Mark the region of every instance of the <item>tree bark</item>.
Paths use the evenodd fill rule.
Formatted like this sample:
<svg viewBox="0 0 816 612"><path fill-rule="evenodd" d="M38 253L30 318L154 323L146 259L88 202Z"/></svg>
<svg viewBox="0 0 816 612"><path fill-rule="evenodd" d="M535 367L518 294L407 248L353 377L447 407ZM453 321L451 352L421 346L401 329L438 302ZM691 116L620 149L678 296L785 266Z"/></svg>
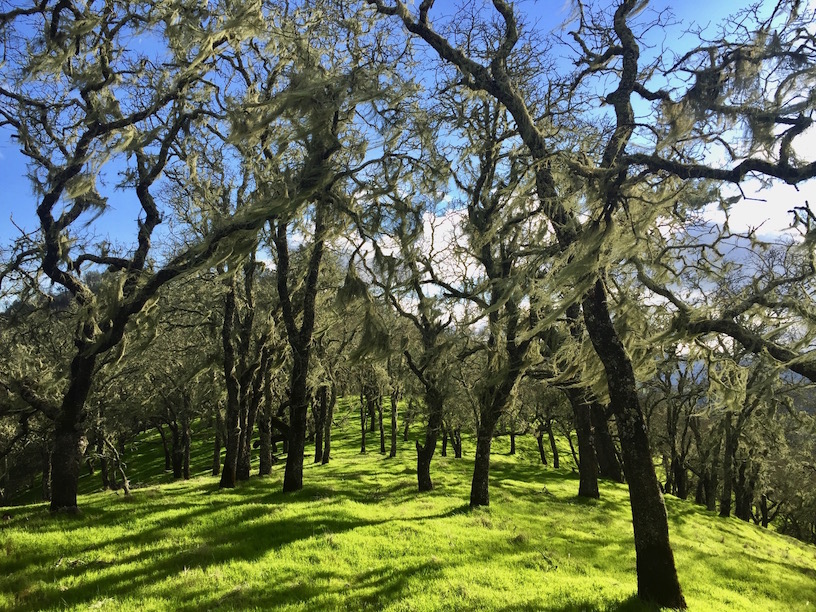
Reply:
<svg viewBox="0 0 816 612"><path fill-rule="evenodd" d="M398 426L398 412L399 392L393 391L390 398L391 406L391 435L389 457L394 458L397 456Z"/></svg>
<svg viewBox="0 0 816 612"><path fill-rule="evenodd" d="M553 430L552 419L548 416L545 422L545 429L548 435L551 451L553 459L553 467L557 470L560 466L560 459L558 450Z"/></svg>
<svg viewBox="0 0 816 612"><path fill-rule="evenodd" d="M367 420L367 405L361 392L360 403L360 412L361 434L361 448L360 453L365 455L366 451Z"/></svg>
<svg viewBox="0 0 816 612"><path fill-rule="evenodd" d="M70 382L62 403L55 425L51 464L52 468L52 492L50 508L52 512L78 513L77 498L79 473L83 450L83 438L82 419L84 408L91 385L96 356L85 356L81 348L78 355L73 358L70 370Z"/></svg>
<svg viewBox="0 0 816 612"><path fill-rule="evenodd" d="M215 431L213 449L212 472L212 476L219 476L221 471L221 459L222 437L222 431L224 427L224 422L220 407L216 405L215 412Z"/></svg>
<svg viewBox="0 0 816 612"><path fill-rule="evenodd" d="M614 442L605 413L604 407L596 402L591 402L590 413L594 435L595 449L598 462L599 476L620 483L624 482L622 466L619 462Z"/></svg>
<svg viewBox="0 0 816 612"><path fill-rule="evenodd" d="M599 499L598 476L598 465L592 431L590 402L584 389L572 388L567 388L567 395L573 410L578 447L579 488L578 495L580 497Z"/></svg>
<svg viewBox="0 0 816 612"><path fill-rule="evenodd" d="M222 342L224 354L224 369L227 394L226 405L226 452L219 485L220 488L235 488L237 479L237 467L241 432L239 388L239 383L236 370L236 360L235 349L232 337L236 314L235 279L230 277L228 290L225 299L225 308L222 332Z"/></svg>
<svg viewBox="0 0 816 612"><path fill-rule="evenodd" d="M330 400L327 409L327 413L324 428L324 449L321 463L326 464L330 462L331 448L331 437L334 408L336 404L337 396L337 391L334 382L332 382Z"/></svg>
<svg viewBox="0 0 816 612"><path fill-rule="evenodd" d="M164 454L165 465L164 469L166 473L172 470L172 463L171 454L167 443L165 431L160 423L155 426L161 438Z"/></svg>
<svg viewBox="0 0 816 612"><path fill-rule="evenodd" d="M378 423L380 440L380 454L386 455L385 433L384 426L383 403L383 399L381 395L377 399L376 406L376 410L378 419Z"/></svg>
<svg viewBox="0 0 816 612"><path fill-rule="evenodd" d="M489 506L489 475L491 447L496 425L500 416L500 410L482 411L480 422L477 428L477 443L470 497L470 507Z"/></svg>
<svg viewBox="0 0 816 612"><path fill-rule="evenodd" d="M539 429L536 433L535 437L536 437L541 463L546 466L548 464L544 445L543 438L543 431Z"/></svg>
<svg viewBox="0 0 816 612"><path fill-rule="evenodd" d="M594 348L605 369L611 406L616 418L623 453L623 467L630 493L636 554L639 598L667 607L685 608L686 604L679 583L669 537L667 514L652 461L652 457L631 361L614 327L609 313L603 281L599 278L583 298L585 324Z"/></svg>
<svg viewBox="0 0 816 612"><path fill-rule="evenodd" d="M731 511L733 484L733 473L734 459L736 452L736 443L733 425L733 413L727 412L724 417L724 439L725 443L723 461L723 474L719 513L719 517L726 517L730 516Z"/></svg>
<svg viewBox="0 0 816 612"><path fill-rule="evenodd" d="M442 427L442 419L444 396L432 385L425 387L425 400L428 411L428 420L425 433L425 441L423 445L416 441L417 457L417 468L418 488L420 492L433 490L433 484L430 474L430 466L435 450L439 433Z"/></svg>
<svg viewBox="0 0 816 612"><path fill-rule="evenodd" d="M317 403L315 414L315 429L314 442L315 446L314 463L322 463L324 448L325 422L327 417L328 405L328 387L324 384L319 387L318 392Z"/></svg>

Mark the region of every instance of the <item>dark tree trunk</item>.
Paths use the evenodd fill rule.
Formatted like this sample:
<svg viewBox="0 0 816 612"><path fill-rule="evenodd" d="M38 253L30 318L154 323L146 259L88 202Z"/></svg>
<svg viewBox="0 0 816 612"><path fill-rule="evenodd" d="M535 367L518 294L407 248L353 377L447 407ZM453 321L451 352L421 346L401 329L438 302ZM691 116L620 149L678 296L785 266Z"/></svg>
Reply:
<svg viewBox="0 0 816 612"><path fill-rule="evenodd" d="M724 439L725 443L723 461L723 470L722 488L720 500L719 516L724 517L730 516L732 500L734 455L736 454L736 437L733 430L732 413L726 413L724 417Z"/></svg>
<svg viewBox="0 0 816 612"><path fill-rule="evenodd" d="M375 433L377 428L376 427L376 416L377 412L376 407L376 402L374 399L374 395L368 397L368 409L370 420L370 432Z"/></svg>
<svg viewBox="0 0 816 612"><path fill-rule="evenodd" d="M222 437L222 432L224 428L224 422L220 407L216 406L215 413L215 430L213 450L212 471L212 476L219 476L221 471L221 459Z"/></svg>
<svg viewBox="0 0 816 612"><path fill-rule="evenodd" d="M172 435L171 439L172 443L171 455L172 459L172 470L174 479L181 479L183 475L184 449L183 438L183 427L176 423L177 424L170 425Z"/></svg>
<svg viewBox="0 0 816 612"><path fill-rule="evenodd" d="M672 550L670 545L667 514L653 465L646 427L640 405L633 368L622 342L613 325L602 280L598 279L585 296L583 303L585 324L594 348L605 369L611 406L615 415L622 448L624 473L629 487L634 532L639 598L666 607L685 608L686 604L678 579Z"/></svg>
<svg viewBox="0 0 816 612"><path fill-rule="evenodd" d="M166 473L172 470L172 462L171 455L164 430L161 424L158 424L156 427L160 436L162 443L164 454L164 469ZM101 447L101 440L100 442L98 447Z"/></svg>
<svg viewBox="0 0 816 612"><path fill-rule="evenodd" d="M552 423L552 419L548 417L545 422L545 429L548 435L551 451L553 459L553 467L557 470L560 466L560 461L559 454L554 434Z"/></svg>
<svg viewBox="0 0 816 612"><path fill-rule="evenodd" d="M398 411L399 393L395 391L391 393L391 435L389 457L394 458L397 456L398 426Z"/></svg>
<svg viewBox="0 0 816 612"><path fill-rule="evenodd" d="M60 411L55 424L51 465L52 491L50 508L52 512L63 512L74 513L78 512L77 502L78 480L83 451L82 417L86 400L90 389L96 357L81 354L74 357L71 364L69 386L64 396Z"/></svg>
<svg viewBox="0 0 816 612"><path fill-rule="evenodd" d="M308 406L308 373L309 351L307 347L302 347L303 351L293 358L292 378L290 396L290 416L287 459L284 475L283 492L293 492L302 489L303 483L303 468L307 428Z"/></svg>
<svg viewBox="0 0 816 612"><path fill-rule="evenodd" d="M382 396L378 396L376 404L376 410L377 414L379 431L380 441L380 453L384 455L386 451L383 408L383 400Z"/></svg>
<svg viewBox="0 0 816 612"><path fill-rule="evenodd" d="M42 501L51 501L51 452L47 445L43 448L42 457L42 470L41 491Z"/></svg>
<svg viewBox="0 0 816 612"><path fill-rule="evenodd" d="M111 488L110 475L110 463L104 442L103 433L98 431L95 451L100 460L100 477L103 490L107 490ZM165 463L167 463L167 458L165 458Z"/></svg>
<svg viewBox="0 0 816 612"><path fill-rule="evenodd" d="M590 408L590 414L594 435L595 449L598 462L599 476L620 483L624 483L622 467L618 458L615 446L603 406L594 401Z"/></svg>
<svg viewBox="0 0 816 612"><path fill-rule="evenodd" d="M461 430L457 425L452 431L451 435L451 439L454 450L454 458L461 459L462 457Z"/></svg>
<svg viewBox="0 0 816 612"><path fill-rule="evenodd" d="M515 432L512 428L509 434L510 438L510 449L509 454L511 455L515 455L516 453L516 434Z"/></svg>
<svg viewBox="0 0 816 612"><path fill-rule="evenodd" d="M492 440L501 411L495 410L482 411L480 422L477 428L477 443L470 499L470 507L489 506L489 475Z"/></svg>
<svg viewBox="0 0 816 612"><path fill-rule="evenodd" d="M598 476L598 466L591 422L591 410L586 391L578 388L568 388L567 393L573 412L578 443L579 497L599 499Z"/></svg>
<svg viewBox="0 0 816 612"><path fill-rule="evenodd" d="M314 442L315 448L314 463L322 463L324 448L324 438L325 422L327 417L328 405L328 388L325 384L319 387L315 415L315 429Z"/></svg>
<svg viewBox="0 0 816 612"><path fill-rule="evenodd" d="M229 287L225 300L224 320L222 330L222 342L224 354L223 361L227 394L226 405L226 451L219 488L235 488L237 479L237 469L241 432L239 383L236 370L236 359L235 348L232 337L236 315L236 307L234 278L231 278Z"/></svg>
<svg viewBox="0 0 816 612"><path fill-rule="evenodd" d="M442 440L441 457L447 457L448 435L448 430L443 420L441 427Z"/></svg>
<svg viewBox="0 0 816 612"><path fill-rule="evenodd" d="M191 434L191 432L189 413L185 411L185 413L182 418L182 450L183 454L182 465L182 475L185 480L189 480L191 476L190 471Z"/></svg>
<svg viewBox="0 0 816 612"><path fill-rule="evenodd" d="M420 492L433 490L433 484L430 474L430 466L435 450L439 433L442 427L442 415L444 398L434 386L427 386L425 392L425 399L428 412L428 422L426 428L424 445L416 441L417 457L417 466L418 488Z"/></svg>
<svg viewBox="0 0 816 612"><path fill-rule="evenodd" d="M544 444L543 437L544 432L542 430L538 430L536 433L537 444L542 465L548 465Z"/></svg>
<svg viewBox="0 0 816 612"><path fill-rule="evenodd" d="M681 457L675 456L672 460L670 468L673 475L674 490L674 494L681 499L687 499L689 492L688 472L684 466L684 462Z"/></svg>
<svg viewBox="0 0 816 612"><path fill-rule="evenodd" d="M361 448L360 453L365 455L366 451L367 420L367 405L363 398L361 394L360 405L360 412L361 434Z"/></svg>
<svg viewBox="0 0 816 612"><path fill-rule="evenodd" d="M324 448L322 460L321 464L326 464L330 462L331 444L331 437L334 408L336 404L337 396L336 387L334 383L332 383L330 400L327 409L326 419L324 425Z"/></svg>

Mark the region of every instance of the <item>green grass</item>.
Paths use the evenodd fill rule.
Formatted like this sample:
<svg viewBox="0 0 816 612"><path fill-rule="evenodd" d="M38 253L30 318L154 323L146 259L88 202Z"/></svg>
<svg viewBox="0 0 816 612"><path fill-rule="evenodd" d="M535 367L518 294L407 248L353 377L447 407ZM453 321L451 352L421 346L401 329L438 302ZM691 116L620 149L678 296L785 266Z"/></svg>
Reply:
<svg viewBox="0 0 816 612"><path fill-rule="evenodd" d="M189 481L145 486L128 498L109 492L81 496L82 516L50 516L44 503L10 508L11 519L0 530L0 608L12 610L70 609L133 610L275 609L286 610L647 610L637 599L631 523L626 486L603 483L601 500L588 502L576 499L577 479L569 469L553 470L539 466L534 439L519 438L519 455L507 457L507 438L497 440L491 476L491 507L472 512L467 508L473 453L467 445L465 460L436 457L432 466L436 489L428 494L416 494L413 442L402 443L398 459L388 459L375 452L358 455L357 422L352 417L334 441L332 464L318 467L307 461L302 492L281 494L282 465L268 478L255 478L231 491L218 491L216 478L201 475ZM690 503L668 498L673 543L682 584L691 610L806 610L816 605L816 549L736 520L722 520ZM156 444L144 441L141 450L147 463Z"/></svg>

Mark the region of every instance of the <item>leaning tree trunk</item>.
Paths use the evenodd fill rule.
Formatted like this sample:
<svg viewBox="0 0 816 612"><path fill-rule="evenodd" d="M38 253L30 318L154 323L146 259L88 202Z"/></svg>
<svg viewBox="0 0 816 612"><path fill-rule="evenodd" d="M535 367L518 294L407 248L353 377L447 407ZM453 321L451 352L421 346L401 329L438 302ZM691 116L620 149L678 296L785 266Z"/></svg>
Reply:
<svg viewBox="0 0 816 612"><path fill-rule="evenodd" d="M78 481L83 448L83 439L82 418L87 397L90 390L96 357L80 355L74 357L71 364L69 386L63 398L61 408L55 422L53 446L51 464L51 501L50 508L52 512L61 512L78 513L77 503Z"/></svg>
<svg viewBox="0 0 816 612"><path fill-rule="evenodd" d="M581 497L599 499L598 477L598 466L591 422L591 405L585 390L577 388L567 388L567 395L573 410L578 446L579 487L578 496Z"/></svg>
<svg viewBox="0 0 816 612"><path fill-rule="evenodd" d="M556 442L552 423L552 419L548 417L545 423L545 429L548 435L551 451L553 459L553 467L557 470L560 466L560 458Z"/></svg>
<svg viewBox="0 0 816 612"><path fill-rule="evenodd" d="M542 429L539 429L536 433L536 437L540 458L542 465L548 465L543 439L544 433Z"/></svg>
<svg viewBox="0 0 816 612"><path fill-rule="evenodd" d="M635 545L639 597L665 607L686 608L686 603L680 587L670 542L666 509L655 472L644 419L641 408L632 363L613 324L608 308L603 281L599 278L583 298L585 324L594 348L605 369L611 406L616 418L622 448L624 472L629 486Z"/></svg>

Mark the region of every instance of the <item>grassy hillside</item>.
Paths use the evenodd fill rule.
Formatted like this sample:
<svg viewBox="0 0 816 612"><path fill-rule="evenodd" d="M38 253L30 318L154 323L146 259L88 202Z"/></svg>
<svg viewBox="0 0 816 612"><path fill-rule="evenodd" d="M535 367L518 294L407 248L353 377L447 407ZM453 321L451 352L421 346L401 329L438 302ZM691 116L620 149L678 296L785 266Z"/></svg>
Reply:
<svg viewBox="0 0 816 612"><path fill-rule="evenodd" d="M49 516L46 504L14 507L0 530L0 608L12 610L68 609L135 610L273 609L287 610L646 610L636 599L635 562L626 487L604 483L600 502L577 500L577 479L569 470L540 467L533 440L523 440L517 456L506 456L506 440L498 440L491 475L491 508L470 512L467 507L472 449L466 445L464 460L437 457L434 461L435 492L416 494L413 442L402 444L398 459L388 459L375 452L360 456L353 418L336 438L332 463L326 466L306 464L304 490L294 495L281 494L282 465L267 479L254 478L233 491L218 491L216 478L203 475L186 482L144 486L127 499L110 491L81 497L82 517ZM691 610L807 610L816 605L816 549L734 519L722 520L690 503L668 498L672 537L682 584ZM144 442L137 480L147 482L146 467L152 460L156 474L163 468L155 442ZM195 465L207 469L205 447Z"/></svg>

